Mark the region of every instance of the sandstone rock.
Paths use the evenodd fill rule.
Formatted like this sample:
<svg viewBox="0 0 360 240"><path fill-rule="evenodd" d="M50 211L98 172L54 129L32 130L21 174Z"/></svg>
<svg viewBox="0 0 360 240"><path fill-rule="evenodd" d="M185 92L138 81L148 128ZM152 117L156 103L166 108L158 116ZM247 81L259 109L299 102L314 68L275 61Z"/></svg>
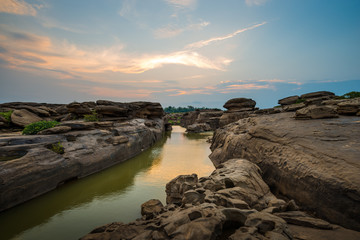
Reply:
<svg viewBox="0 0 360 240"><path fill-rule="evenodd" d="M22 109L20 110L14 110L11 115L11 119L12 123L19 126L24 127L29 124L40 121L43 119L33 113L29 112L28 110Z"/></svg>
<svg viewBox="0 0 360 240"><path fill-rule="evenodd" d="M305 213L297 211L288 211L290 212L275 213L275 215L282 218L283 219L288 223L296 225L322 229L333 229L333 226L327 222L321 219L311 217Z"/></svg>
<svg viewBox="0 0 360 240"><path fill-rule="evenodd" d="M96 123L94 122L86 122L79 120L76 120L72 121L65 121L58 125L59 126L65 126L69 127L73 130L85 130L94 129L96 125Z"/></svg>
<svg viewBox="0 0 360 240"><path fill-rule="evenodd" d="M195 189L196 185L198 182L198 178L196 174L191 174L193 175L180 175L172 180L168 183L166 185L166 190L165 190L167 195L166 202L168 204L176 204L180 205L182 202L183 195L186 191L190 190Z"/></svg>
<svg viewBox="0 0 360 240"><path fill-rule="evenodd" d="M105 129L100 129L99 123L90 123L78 121L63 123L56 131L62 129L78 129L66 133L49 135L11 136L0 138L0 156L13 156L21 155L17 159L6 161L0 161L0 211L10 208L54 189L58 186L72 179L76 179L84 177L129 159L134 156L142 152L161 139L163 135L163 123L161 119L153 120L158 122L155 127L149 128L144 125L145 120L133 120L125 122L120 125L110 124L105 122ZM58 154L48 149L46 146L60 142L64 149L64 154ZM119 144L127 139L126 144ZM99 129L89 130L89 127Z"/></svg>
<svg viewBox="0 0 360 240"><path fill-rule="evenodd" d="M346 117L342 116L338 118L317 120L301 121L294 120L291 113L281 113L273 115L264 115L240 120L215 131L211 148L212 152L210 157L216 167L230 159L238 157L250 159L260 167L263 173L263 177L273 191L286 196L291 199L295 199L300 206L305 206L315 212L319 216L331 222L353 229L360 229L360 222L357 217L360 213L360 171L357 159L360 154L360 123L357 117Z"/></svg>
<svg viewBox="0 0 360 240"><path fill-rule="evenodd" d="M128 109L127 111L127 109L116 106L108 105L98 105L95 107L96 113L104 115L111 116L119 117L127 116Z"/></svg>
<svg viewBox="0 0 360 240"><path fill-rule="evenodd" d="M187 128L187 132L196 133L204 132L207 131L211 131L211 128L209 124L205 123L196 123L198 124L193 124L188 126Z"/></svg>
<svg viewBox="0 0 360 240"><path fill-rule="evenodd" d="M249 117L251 112L245 111L244 113L243 111L239 112L231 112L225 111L221 117L219 123L220 127L227 125L227 124L235 122L241 119Z"/></svg>
<svg viewBox="0 0 360 240"><path fill-rule="evenodd" d="M246 110L251 110L255 108L256 103L254 100L246 98L235 98L227 101L223 107L229 110L230 111L236 111L245 109Z"/></svg>
<svg viewBox="0 0 360 240"><path fill-rule="evenodd" d="M338 117L338 115L336 107L330 105L320 106L313 105L297 110L295 115L295 119L313 119L330 118L334 118Z"/></svg>
<svg viewBox="0 0 360 240"><path fill-rule="evenodd" d="M71 127L67 126L57 126L55 127L43 130L37 133L39 135L56 134L61 133L65 133L71 131Z"/></svg>
<svg viewBox="0 0 360 240"><path fill-rule="evenodd" d="M283 109L286 112L290 112L298 110L303 108L307 106L303 103L299 103L297 104L293 104L284 106Z"/></svg>
<svg viewBox="0 0 360 240"><path fill-rule="evenodd" d="M335 97L335 96L330 95L328 96L324 96L313 98L309 98L304 100L305 105L309 106L310 105L322 105L324 101L330 100L331 99Z"/></svg>
<svg viewBox="0 0 360 240"><path fill-rule="evenodd" d="M338 103L338 113L344 115L356 115L360 110L360 98L354 98L356 99L352 99Z"/></svg>
<svg viewBox="0 0 360 240"><path fill-rule="evenodd" d="M37 116L46 117L50 117L50 115L49 110L45 110L46 108L28 106L24 105L23 107L22 105L22 109L25 109L37 115Z"/></svg>
<svg viewBox="0 0 360 240"><path fill-rule="evenodd" d="M327 96L331 96L335 97L335 94L331 92L325 91L319 91L317 92L313 92L301 95L300 98L303 99L308 99L322 97Z"/></svg>
<svg viewBox="0 0 360 240"><path fill-rule="evenodd" d="M66 106L68 110L69 113L73 113L77 115L82 115L82 116L86 114L91 114L91 110L90 109L87 105L88 104L76 103L78 102L74 102L67 105Z"/></svg>
<svg viewBox="0 0 360 240"><path fill-rule="evenodd" d="M63 106L60 106L54 109L58 114L67 114L68 112L68 107L67 109L66 105L61 105Z"/></svg>
<svg viewBox="0 0 360 240"><path fill-rule="evenodd" d="M151 199L141 205L141 215L145 217L147 219L153 218L155 216L159 214L163 211L163 205L160 200L156 199Z"/></svg>
<svg viewBox="0 0 360 240"><path fill-rule="evenodd" d="M292 96L288 97L278 100L278 104L283 105L288 105L295 104L299 98L299 96L295 95L297 96Z"/></svg>
<svg viewBox="0 0 360 240"><path fill-rule="evenodd" d="M197 119L199 114L200 114L200 111L194 111L190 112L184 113L181 119L180 125L183 127L188 128L186 127L195 123Z"/></svg>

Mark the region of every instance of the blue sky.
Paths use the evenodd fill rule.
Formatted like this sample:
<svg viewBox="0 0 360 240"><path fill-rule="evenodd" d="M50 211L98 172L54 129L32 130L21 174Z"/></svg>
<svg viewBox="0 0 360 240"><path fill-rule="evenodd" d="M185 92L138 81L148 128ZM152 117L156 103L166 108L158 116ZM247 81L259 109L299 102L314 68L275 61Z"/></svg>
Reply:
<svg viewBox="0 0 360 240"><path fill-rule="evenodd" d="M192 106L221 107L229 98L246 97L254 99L260 108L276 106L278 99L292 95L321 90L328 90L340 95L350 91L360 91L360 0L223 0L109 0L104 1L86 0L0 0L0 102L25 101L64 103L102 99L126 102L139 100L160 102L164 106Z"/></svg>

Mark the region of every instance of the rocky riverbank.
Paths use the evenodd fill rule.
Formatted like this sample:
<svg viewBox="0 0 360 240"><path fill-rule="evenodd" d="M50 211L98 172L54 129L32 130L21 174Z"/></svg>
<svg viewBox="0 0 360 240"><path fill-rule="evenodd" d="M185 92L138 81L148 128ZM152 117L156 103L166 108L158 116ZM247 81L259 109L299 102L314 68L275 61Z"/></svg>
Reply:
<svg viewBox="0 0 360 240"><path fill-rule="evenodd" d="M151 146L163 137L164 129L164 124L162 119L163 111L160 104L147 102L121 103L100 100L95 103L88 102L84 103L73 103L66 105L55 105L31 103L8 103L0 105L1 111L12 111L11 121L2 122L0 138L0 171L0 211L10 208L52 190L69 181L84 177L104 169L135 156ZM36 135L22 135L18 130L28 124L41 120L59 120L60 124L55 127L43 130ZM89 122L83 119L85 115L91 113L97 112L97 121Z"/></svg>
<svg viewBox="0 0 360 240"><path fill-rule="evenodd" d="M268 109L256 109L254 100L241 98L230 100L225 104L229 109L223 113L216 113L217 123L224 126L215 131L211 148L213 152L210 157L217 169L208 177L198 179L196 174L178 176L166 185L167 205L163 206L161 202L154 199L144 203L141 207L142 218L128 224L112 223L98 228L82 238L83 240L98 239L325 239L359 239L360 193L359 195L360 177L358 158L360 154L360 119L360 98L352 99L336 99L334 93L324 92L316 92L297 96L293 96L279 100L280 107ZM203 124L198 121L201 112L186 114L190 120L196 124ZM211 121L205 121L206 129Z"/></svg>

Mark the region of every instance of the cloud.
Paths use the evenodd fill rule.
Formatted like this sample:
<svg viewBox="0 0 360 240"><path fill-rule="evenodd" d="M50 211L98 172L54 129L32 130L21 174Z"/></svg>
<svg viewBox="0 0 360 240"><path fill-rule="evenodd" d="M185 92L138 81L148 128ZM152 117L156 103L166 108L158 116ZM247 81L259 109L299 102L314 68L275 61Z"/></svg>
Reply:
<svg viewBox="0 0 360 240"><path fill-rule="evenodd" d="M258 5L256 6L263 5L268 1L266 0L245 0L245 3L249 6Z"/></svg>
<svg viewBox="0 0 360 240"><path fill-rule="evenodd" d="M201 48L205 46L209 45L215 42L222 41L227 39L232 38L241 33L247 31L261 26L267 23L268 22L262 22L262 23L251 26L246 28L240 29L232 33L228 34L224 36L217 37L211 38L207 40L204 40L189 44L184 48L188 49Z"/></svg>
<svg viewBox="0 0 360 240"><path fill-rule="evenodd" d="M202 30L202 29L210 24L210 22L202 21L199 23L193 24L189 24L188 26L181 28L175 25L170 24L166 26L155 30L154 33L155 38L159 39L164 38L169 38L177 36L186 31L191 31Z"/></svg>
<svg viewBox="0 0 360 240"><path fill-rule="evenodd" d="M11 14L22 15L36 16L37 14L37 10L35 9L39 9L43 7L42 5L32 5L22 0L2 0L0 6L0 12L3 12Z"/></svg>
<svg viewBox="0 0 360 240"><path fill-rule="evenodd" d="M130 74L141 73L152 69L159 68L167 64L175 64L200 68L205 69L223 70L232 61L229 59L217 57L210 59L205 57L194 51L180 51L163 54L131 54L125 52L122 44L104 48L93 48L89 49L81 48L66 41L58 42L53 42L50 38L24 32L14 31L0 24L0 49L0 59L7 61L7 66L15 69L33 71L44 71L49 74L53 73L58 75L62 78L72 78L75 76L81 76L85 79L89 74L109 72L118 72Z"/></svg>
<svg viewBox="0 0 360 240"><path fill-rule="evenodd" d="M196 7L197 1L198 0L166 0L164 1L170 5L174 6L176 8L182 9L187 8L194 9Z"/></svg>

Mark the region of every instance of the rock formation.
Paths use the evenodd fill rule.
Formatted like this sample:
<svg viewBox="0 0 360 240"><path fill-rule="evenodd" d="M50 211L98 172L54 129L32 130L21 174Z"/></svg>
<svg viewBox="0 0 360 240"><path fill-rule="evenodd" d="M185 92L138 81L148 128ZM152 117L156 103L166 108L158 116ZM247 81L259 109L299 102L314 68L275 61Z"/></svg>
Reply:
<svg viewBox="0 0 360 240"><path fill-rule="evenodd" d="M231 99L225 103L223 107L227 109L221 117L220 120L220 126L224 126L228 124L236 121L240 119L248 117L248 116L254 112L256 103L254 100L246 98L233 98L235 99Z"/></svg>
<svg viewBox="0 0 360 240"><path fill-rule="evenodd" d="M197 133L207 131L213 131L219 127L220 117L222 116L223 112L224 111L218 110L207 109L205 110L198 110L182 114L180 125L186 128L188 132L192 132Z"/></svg>
<svg viewBox="0 0 360 240"><path fill-rule="evenodd" d="M360 153L360 123L358 117L342 117L330 119L316 120L295 120L292 113L281 113L273 115L266 115L242 119L235 123L230 124L216 131L213 138L211 159L216 166L220 165L230 159L237 157L246 158L257 164L262 170L264 179L274 191L294 199L303 206L315 211L320 216L330 221L352 229L360 230L360 222L358 217L360 213L360 167L358 160Z"/></svg>
<svg viewBox="0 0 360 240"><path fill-rule="evenodd" d="M120 162L130 159L148 148L162 138L164 132L163 115L163 111L160 104L144 102L126 103L118 103L107 101L100 101L101 105L92 102L78 103L73 103L66 105L41 105L22 103L9 103L0 105L0 109L13 110L11 117L14 125L22 126L32 122L45 119L49 120L58 119L64 120L55 127L43 130L36 135L23 136L18 133L4 133L0 135L0 194L0 211L10 208L45 193L70 180L81 178L102 170ZM88 122L81 120L64 121L68 115L80 117L94 110L99 110L98 116L102 121ZM11 126L7 125L2 130L6 132L11 132ZM121 105L126 111L119 110ZM47 112L50 116L41 112L41 110ZM32 112L26 110L32 108Z"/></svg>
<svg viewBox="0 0 360 240"><path fill-rule="evenodd" d="M84 240L111 239L190 239L229 239L233 240L244 239L301 239L305 232L310 239L316 239L316 235L322 235L329 239L335 239L333 235L340 235L345 239L355 240L359 237L360 233L336 226L298 210L294 200L286 201L276 198L261 177L261 170L254 164L244 159L232 159L221 165L208 177L198 179L197 174L187 175L181 175L175 178L166 185L167 205L163 207L159 200L150 200L142 205L142 218L128 224L116 222L99 227L80 239Z"/></svg>

